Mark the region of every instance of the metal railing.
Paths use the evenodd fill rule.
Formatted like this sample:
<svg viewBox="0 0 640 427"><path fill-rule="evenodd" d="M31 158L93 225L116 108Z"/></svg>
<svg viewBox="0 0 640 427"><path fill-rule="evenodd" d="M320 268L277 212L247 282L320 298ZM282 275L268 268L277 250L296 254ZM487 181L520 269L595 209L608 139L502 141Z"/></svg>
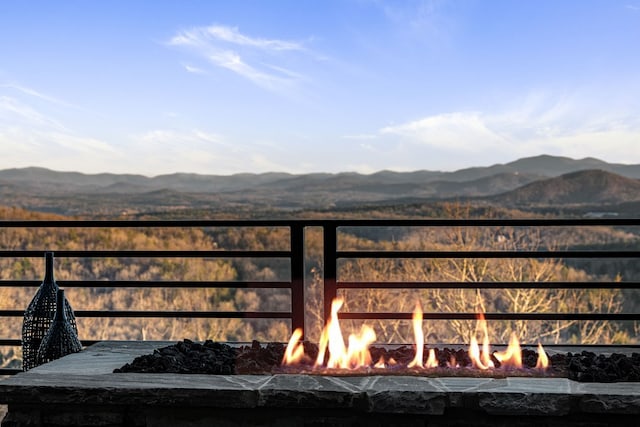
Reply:
<svg viewBox="0 0 640 427"><path fill-rule="evenodd" d="M203 318L276 319L290 320L292 329L305 327L305 229L309 227L321 228L323 235L324 291L323 302L325 319L330 312L331 301L338 295L338 289L454 289L462 287L462 282L428 282L406 281L356 282L338 280L338 261L349 259L452 259L475 258L524 258L545 259L583 258L587 259L640 258L640 250L535 250L428 251L362 250L341 250L339 246L339 232L341 228L414 227L446 228L463 227L593 227L597 226L620 227L640 227L640 219L598 218L594 219L421 219L399 220L349 220L345 219L309 220L155 220L151 221L121 220L0 221L0 234L10 228L36 229L53 228L233 228L250 227L285 228L289 230L289 250L55 250L55 258L250 258L289 259L291 280L281 281L161 281L127 280L112 281L58 280L60 287L143 288L268 288L290 290L291 310L286 312L193 311L186 307L180 311L88 310L75 310L76 318ZM512 288L543 289L596 289L601 288L640 289L640 282L634 281L530 282L473 282L473 289L508 289ZM483 313L487 320L577 320L640 321L640 313ZM410 319L413 314L398 312L340 312L341 319ZM41 258L51 247L38 250L0 249L0 258ZM479 313L465 312L424 312L423 319L476 319ZM0 280L0 287L37 287L42 280L9 280ZM24 308L0 310L0 321L5 322L12 318L21 322ZM0 346L21 346L21 339L0 337ZM13 374L20 371L15 369L1 369L0 374ZM90 345L96 340L83 340L83 344Z"/></svg>

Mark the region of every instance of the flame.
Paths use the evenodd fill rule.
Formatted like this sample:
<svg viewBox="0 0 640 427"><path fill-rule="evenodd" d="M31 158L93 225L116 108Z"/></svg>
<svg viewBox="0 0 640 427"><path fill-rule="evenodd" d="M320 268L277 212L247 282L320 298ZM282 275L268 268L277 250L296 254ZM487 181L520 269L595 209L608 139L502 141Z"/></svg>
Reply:
<svg viewBox="0 0 640 427"><path fill-rule="evenodd" d="M484 370L484 369L488 369L488 366L485 366L480 357L480 352L477 340L475 336L472 336L470 342L468 353L470 358L473 365L474 366ZM452 360L449 366L455 366Z"/></svg>
<svg viewBox="0 0 640 427"><path fill-rule="evenodd" d="M328 359L326 367L331 368L354 369L359 367L371 365L372 361L370 353L368 349L369 345L375 341L376 337L375 333L371 327L363 325L358 335L351 334L348 339L348 346L345 346L344 340L340 326L338 316L338 312L345 301L341 298L337 298L332 301L330 318L322 332L320 339L318 356L315 363L315 367L324 366L325 355L328 349Z"/></svg>
<svg viewBox="0 0 640 427"><path fill-rule="evenodd" d="M481 312L478 316L478 322L476 328L476 333L471 337L469 349L469 356L474 367L484 370L495 367L491 359L487 325L483 314ZM482 329L483 336L482 352L479 348L476 336L478 329Z"/></svg>
<svg viewBox="0 0 640 427"><path fill-rule="evenodd" d="M382 356L374 363L368 348L376 339L376 334L370 326L363 325L358 333L349 335L346 346L338 317L338 312L345 302L342 298L337 298L332 301L330 316L321 334L318 349L318 353L314 367L345 369L355 369L365 367L380 369L388 368L398 363L392 357L387 360ZM490 349L487 323L484 314L480 313L477 318L476 328L470 339L468 354L473 367L484 370L495 368L492 356L505 368L522 368L522 354L520 344L516 333L512 333L506 350L491 354ZM413 360L405 367L410 368L434 368L440 366L434 349L429 349L426 362L423 362L425 343L423 327L423 313L419 302L417 300L412 319L415 344L415 354ZM303 330L299 328L293 332L285 350L282 365L309 364L311 360L304 352L304 347L301 341ZM541 344L538 344L538 358L536 369L545 371L549 365L549 359ZM461 367L452 354L447 366L451 368ZM479 337L483 343L479 345Z"/></svg>
<svg viewBox="0 0 640 427"><path fill-rule="evenodd" d="M421 308L419 302L416 302L416 306L413 315L413 324L414 334L416 346L416 351L414 359L408 364L408 368L416 367L423 368L423 357L424 339L424 335L422 327L423 313Z"/></svg>
<svg viewBox="0 0 640 427"><path fill-rule="evenodd" d="M352 369L365 366L371 366L372 360L369 350L369 345L376 341L376 335L373 329L367 325L363 325L358 335L350 334L348 341L348 346L346 355L340 367Z"/></svg>
<svg viewBox="0 0 640 427"><path fill-rule="evenodd" d="M451 368L455 368L459 367L459 364L458 364L454 355L452 355L451 354L450 359L447 363L447 366ZM477 346L477 340L476 342L476 348Z"/></svg>
<svg viewBox="0 0 640 427"><path fill-rule="evenodd" d="M439 366L438 361L437 361L434 349L430 349L429 351L428 358L426 362L425 367L430 368L434 368Z"/></svg>
<svg viewBox="0 0 640 427"><path fill-rule="evenodd" d="M319 345L319 352L314 366L321 366L324 364L325 354L328 348L330 352L335 352L335 354L342 354L345 352L343 339L339 324L337 313L344 301L340 298L337 298L332 301L331 310L331 316L321 334ZM330 339L333 335L333 343L330 344ZM341 344L342 349L338 348Z"/></svg>
<svg viewBox="0 0 640 427"><path fill-rule="evenodd" d="M386 367L386 366L383 355L382 357L381 355L380 357L376 363L374 364L374 368L376 368L381 369Z"/></svg>
<svg viewBox="0 0 640 427"><path fill-rule="evenodd" d="M298 328L294 330L294 331L287 345L284 356L283 355L282 365L292 365L298 363L303 359L304 355L304 348L300 340L303 334L302 328Z"/></svg>
<svg viewBox="0 0 640 427"><path fill-rule="evenodd" d="M538 343L538 359L536 365L536 369L546 371L549 365L549 360L547 355L541 344L542 343Z"/></svg>
<svg viewBox="0 0 640 427"><path fill-rule="evenodd" d="M518 368L522 368L522 354L521 349L518 338L515 333L512 333L510 339L508 346L506 350L502 352L495 352L494 355L497 360L505 367Z"/></svg>

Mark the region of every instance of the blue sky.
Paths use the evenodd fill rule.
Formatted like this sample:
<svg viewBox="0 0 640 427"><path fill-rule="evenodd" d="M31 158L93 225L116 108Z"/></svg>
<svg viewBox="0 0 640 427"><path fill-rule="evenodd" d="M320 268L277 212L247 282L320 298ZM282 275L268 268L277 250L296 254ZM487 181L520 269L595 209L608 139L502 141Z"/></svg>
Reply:
<svg viewBox="0 0 640 427"><path fill-rule="evenodd" d="M595 157L612 162L640 164L640 0L458 0L188 1L57 1L1 0L0 5L0 169L34 166L66 171L132 173L152 176L176 172L210 174L279 171L292 173L397 170L454 170L471 166L486 166L544 153L575 158Z"/></svg>

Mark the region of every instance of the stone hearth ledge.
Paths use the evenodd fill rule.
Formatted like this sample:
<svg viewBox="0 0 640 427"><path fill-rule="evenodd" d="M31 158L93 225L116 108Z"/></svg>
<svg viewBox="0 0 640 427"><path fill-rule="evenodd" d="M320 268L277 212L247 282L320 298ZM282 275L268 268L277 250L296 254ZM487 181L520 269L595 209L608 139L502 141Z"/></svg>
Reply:
<svg viewBox="0 0 640 427"><path fill-rule="evenodd" d="M155 349L175 342L128 342L106 341L91 346L82 351L0 381L0 403L9 404L9 414L2 425L27 425L11 421L12 412L26 411L30 408L82 406L97 408L104 412L105 408L176 407L241 409L295 410L300 409L333 410L373 414L412 414L439 415L458 410L498 416L534 416L561 417L573 414L601 416L602 414L631 416L640 414L640 383L580 383L562 378L531 378L511 377L495 379L490 378L391 376L318 376L287 374L267 375L200 375L113 373L114 369L129 363L137 356L151 353Z"/></svg>

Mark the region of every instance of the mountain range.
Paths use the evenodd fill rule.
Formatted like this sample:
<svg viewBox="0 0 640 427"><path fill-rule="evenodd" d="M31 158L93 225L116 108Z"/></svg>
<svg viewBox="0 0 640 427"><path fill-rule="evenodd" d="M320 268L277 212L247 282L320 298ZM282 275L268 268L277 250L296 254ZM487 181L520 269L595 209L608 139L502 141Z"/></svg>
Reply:
<svg viewBox="0 0 640 427"><path fill-rule="evenodd" d="M35 167L0 170L0 204L67 214L102 211L108 206L137 211L152 209L247 207L282 209L321 209L369 204L412 203L436 200L470 200L515 207L580 205L584 206L611 205L640 201L640 165L615 164L592 158L579 159L542 155L485 167L474 167L451 172L431 171L400 172L382 171L371 174L345 173L317 173L296 175L285 173L218 175L205 175L181 173L152 177L130 174L84 174L76 172L61 172Z"/></svg>

